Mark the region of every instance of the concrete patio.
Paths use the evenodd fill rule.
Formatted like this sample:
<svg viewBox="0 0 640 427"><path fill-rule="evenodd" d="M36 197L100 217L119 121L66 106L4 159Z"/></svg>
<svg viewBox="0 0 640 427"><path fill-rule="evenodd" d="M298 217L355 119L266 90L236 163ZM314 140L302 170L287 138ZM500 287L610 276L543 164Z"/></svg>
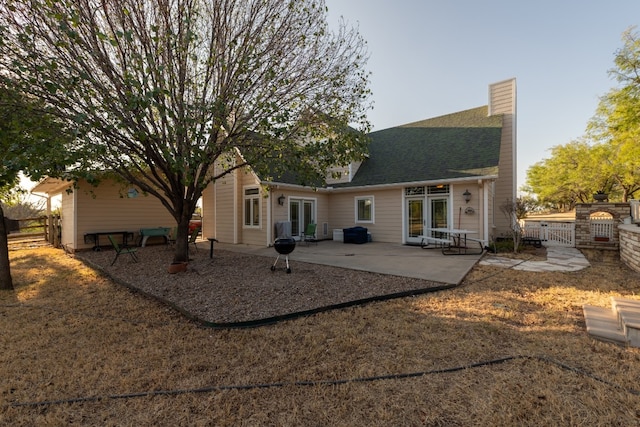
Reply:
<svg viewBox="0 0 640 427"><path fill-rule="evenodd" d="M423 279L448 284L459 284L483 255L443 255L440 249L423 249L418 246L411 246L398 244L374 242L363 244L347 244L331 240L326 240L313 243L298 242L295 249L289 256L291 267L294 271L298 262L303 262L327 265L384 274ZM276 258L278 254L273 247L268 247L215 243L214 252L218 249L246 253L261 256ZM209 250L209 242L203 241L198 243L199 248Z"/></svg>

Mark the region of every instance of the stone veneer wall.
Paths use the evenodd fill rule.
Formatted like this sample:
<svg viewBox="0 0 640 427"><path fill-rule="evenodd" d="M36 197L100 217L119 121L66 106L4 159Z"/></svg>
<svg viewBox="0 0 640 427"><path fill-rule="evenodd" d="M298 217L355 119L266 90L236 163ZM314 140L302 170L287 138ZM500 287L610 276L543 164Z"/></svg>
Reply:
<svg viewBox="0 0 640 427"><path fill-rule="evenodd" d="M630 268L635 271L640 272L640 228L637 224L627 225L619 225L620 251L620 259Z"/></svg>
<svg viewBox="0 0 640 427"><path fill-rule="evenodd" d="M618 250L620 241L618 226L614 226L613 237L610 241L606 242L594 241L591 235L590 228L589 217L592 213L599 212L606 212L612 215L615 222L619 224L625 218L630 216L630 203L608 203L598 202L594 203L576 204L575 234L576 248L581 249L595 249Z"/></svg>

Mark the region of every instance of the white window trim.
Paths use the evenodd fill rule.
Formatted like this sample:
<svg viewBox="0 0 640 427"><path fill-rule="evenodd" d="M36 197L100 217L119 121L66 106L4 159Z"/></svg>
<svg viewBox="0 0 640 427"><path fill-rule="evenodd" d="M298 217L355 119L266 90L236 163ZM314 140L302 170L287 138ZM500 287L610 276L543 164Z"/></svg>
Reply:
<svg viewBox="0 0 640 427"><path fill-rule="evenodd" d="M365 196L356 196L354 199L354 210L355 222L358 223L372 224L375 223L375 199L373 195L369 195ZM358 216L358 203L362 200L371 200L371 220L361 220Z"/></svg>
<svg viewBox="0 0 640 427"><path fill-rule="evenodd" d="M243 210L242 223L244 229L260 229L262 222L262 200L261 194L260 187L255 185L250 185L248 186L243 186L242 194L243 198L243 204L242 202ZM258 202L258 225L250 224L246 224L246 200L252 200L257 198ZM246 191L252 189L258 189L258 193L254 195L246 195ZM253 220L253 212L252 213L251 217ZM253 206L253 203L250 205Z"/></svg>

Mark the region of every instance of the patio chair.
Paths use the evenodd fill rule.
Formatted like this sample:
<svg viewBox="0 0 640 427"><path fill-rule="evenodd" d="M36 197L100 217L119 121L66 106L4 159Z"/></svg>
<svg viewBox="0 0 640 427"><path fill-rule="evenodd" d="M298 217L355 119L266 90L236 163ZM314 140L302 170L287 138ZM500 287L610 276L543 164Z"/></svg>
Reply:
<svg viewBox="0 0 640 427"><path fill-rule="evenodd" d="M188 243L189 245L192 244L195 246L197 253L197 249L196 240L200 232L200 227L197 227L191 232Z"/></svg>
<svg viewBox="0 0 640 427"><path fill-rule="evenodd" d="M111 266L113 266L118 258L122 253L131 255L135 262L139 262L135 253L137 250L137 248L121 247L120 246L114 239L112 235L108 235L108 238L114 248L116 252L116 256L111 264Z"/></svg>
<svg viewBox="0 0 640 427"><path fill-rule="evenodd" d="M316 224L314 223L309 223L307 226L305 231L303 235L303 240L307 245L308 246L310 241L311 242L317 244L317 240L315 235L316 233Z"/></svg>

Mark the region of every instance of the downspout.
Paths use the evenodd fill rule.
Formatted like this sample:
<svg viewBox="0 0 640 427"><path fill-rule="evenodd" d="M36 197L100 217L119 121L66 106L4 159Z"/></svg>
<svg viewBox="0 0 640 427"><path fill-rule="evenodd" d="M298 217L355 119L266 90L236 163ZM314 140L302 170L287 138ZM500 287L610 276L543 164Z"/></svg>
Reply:
<svg viewBox="0 0 640 427"><path fill-rule="evenodd" d="M233 183L234 188L233 189L233 243L238 245L238 181L238 177L237 170L232 172L234 176Z"/></svg>
<svg viewBox="0 0 640 427"><path fill-rule="evenodd" d="M272 231L274 227L272 223L273 200L272 195L272 190L273 189L269 188L266 199L268 204L267 214L267 218L266 223L267 223L266 242L266 246L269 247L272 240Z"/></svg>
<svg viewBox="0 0 640 427"><path fill-rule="evenodd" d="M485 247L489 242L489 184L485 181L483 184L483 229L484 241Z"/></svg>

